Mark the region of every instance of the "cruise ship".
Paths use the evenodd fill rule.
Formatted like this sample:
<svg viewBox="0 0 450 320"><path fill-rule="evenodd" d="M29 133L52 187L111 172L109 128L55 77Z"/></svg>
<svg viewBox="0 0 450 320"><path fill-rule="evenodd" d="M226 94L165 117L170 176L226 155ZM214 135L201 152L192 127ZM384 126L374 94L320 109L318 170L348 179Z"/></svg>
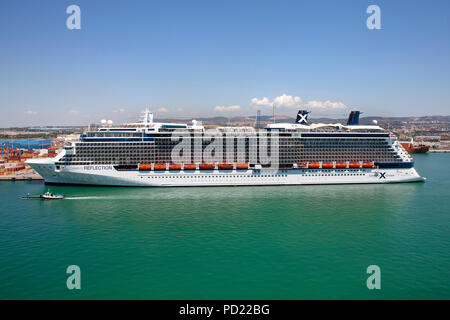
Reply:
<svg viewBox="0 0 450 320"><path fill-rule="evenodd" d="M376 124L368 125L359 124L360 111L352 111L346 124L309 123L307 110L300 110L294 123L272 123L261 129L250 127L220 127L205 129L201 122L194 120L188 124L155 122L152 113L147 109L143 112L142 121L115 126L110 123L93 130L88 130L81 135L78 141L68 144L55 158L31 159L26 162L43 177L46 183L115 186L146 186L159 187L182 186L236 186L281 185L352 184L414 182L426 180L415 171L413 159L393 135Z"/></svg>

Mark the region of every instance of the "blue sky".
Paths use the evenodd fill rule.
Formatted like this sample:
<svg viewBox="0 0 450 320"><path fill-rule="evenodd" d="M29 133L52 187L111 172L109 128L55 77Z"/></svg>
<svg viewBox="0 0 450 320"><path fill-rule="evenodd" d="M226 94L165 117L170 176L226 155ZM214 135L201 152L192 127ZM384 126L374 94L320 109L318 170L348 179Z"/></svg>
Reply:
<svg viewBox="0 0 450 320"><path fill-rule="evenodd" d="M151 106L157 117L169 117L254 115L259 107L264 114L271 114L271 104L275 101L279 113L293 116L300 106L313 110L312 116L344 116L351 109L360 109L367 115L392 116L450 114L450 1L299 1L150 1L54 0L22 1L5 0L0 2L0 127L33 125L84 124L104 118L120 121L132 120L146 106ZM66 7L76 3L81 9L81 30L67 30L66 25ZM381 8L381 30L369 30L366 26L366 9L372 3Z"/></svg>

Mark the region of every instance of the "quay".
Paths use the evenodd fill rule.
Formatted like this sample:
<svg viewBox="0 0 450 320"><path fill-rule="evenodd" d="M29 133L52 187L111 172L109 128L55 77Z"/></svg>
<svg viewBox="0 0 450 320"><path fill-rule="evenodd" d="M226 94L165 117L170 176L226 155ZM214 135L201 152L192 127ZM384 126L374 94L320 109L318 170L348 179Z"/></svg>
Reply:
<svg viewBox="0 0 450 320"><path fill-rule="evenodd" d="M14 173L5 175L0 175L0 181L10 181L29 180L44 180L40 175L33 170L29 170L25 170L21 172Z"/></svg>
<svg viewBox="0 0 450 320"><path fill-rule="evenodd" d="M430 149L429 152L432 153L450 153L450 150L441 150L437 149L437 150Z"/></svg>

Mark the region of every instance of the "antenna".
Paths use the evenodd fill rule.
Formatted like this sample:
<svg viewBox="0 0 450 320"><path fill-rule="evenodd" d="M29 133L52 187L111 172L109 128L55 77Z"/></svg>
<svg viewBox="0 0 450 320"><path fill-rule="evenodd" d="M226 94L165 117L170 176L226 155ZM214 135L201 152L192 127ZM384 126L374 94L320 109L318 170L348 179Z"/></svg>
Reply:
<svg viewBox="0 0 450 320"><path fill-rule="evenodd" d="M261 118L261 110L257 110L256 124L256 128L259 129L261 128L261 122L260 124Z"/></svg>
<svg viewBox="0 0 450 320"><path fill-rule="evenodd" d="M273 122L275 125L275 119L276 109L275 111L276 108L274 103L272 103L273 107Z"/></svg>

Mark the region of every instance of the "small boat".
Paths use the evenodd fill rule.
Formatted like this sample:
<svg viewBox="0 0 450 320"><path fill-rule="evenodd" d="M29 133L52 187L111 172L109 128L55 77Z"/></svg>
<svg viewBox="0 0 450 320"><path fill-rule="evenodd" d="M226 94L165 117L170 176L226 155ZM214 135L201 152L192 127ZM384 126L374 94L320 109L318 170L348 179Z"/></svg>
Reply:
<svg viewBox="0 0 450 320"><path fill-rule="evenodd" d="M151 170L151 165L149 164L140 164L139 166L139 170Z"/></svg>
<svg viewBox="0 0 450 320"><path fill-rule="evenodd" d="M363 168L370 168L374 167L374 162L363 162Z"/></svg>
<svg viewBox="0 0 450 320"><path fill-rule="evenodd" d="M215 165L211 163L203 163L199 165L200 170L213 170L215 167Z"/></svg>
<svg viewBox="0 0 450 320"><path fill-rule="evenodd" d="M336 168L346 168L347 167L347 163L343 162L345 163L336 163Z"/></svg>
<svg viewBox="0 0 450 320"><path fill-rule="evenodd" d="M430 147L430 146L425 145L421 144L416 145L412 144L405 143L401 143L401 144L405 150L411 153L426 153L429 151Z"/></svg>
<svg viewBox="0 0 450 320"><path fill-rule="evenodd" d="M47 192L41 195L40 198L49 200L56 199L63 199L64 197L64 195L60 194L54 194L49 191L47 191Z"/></svg>
<svg viewBox="0 0 450 320"><path fill-rule="evenodd" d="M157 171L162 171L166 170L166 164L155 164L154 166L154 170Z"/></svg>
<svg viewBox="0 0 450 320"><path fill-rule="evenodd" d="M354 163L350 163L349 166L351 168L360 168L361 166L362 165L358 162Z"/></svg>
<svg viewBox="0 0 450 320"><path fill-rule="evenodd" d="M244 169L248 169L248 164L237 164L236 167L236 169L242 169L240 170Z"/></svg>
<svg viewBox="0 0 450 320"><path fill-rule="evenodd" d="M320 163L308 163L308 168L320 168Z"/></svg>
<svg viewBox="0 0 450 320"><path fill-rule="evenodd" d="M406 142L407 141L400 141L400 143L404 149L408 152L413 153L425 153L429 151L430 147L430 146L414 142L413 138L410 138L410 140Z"/></svg>
<svg viewBox="0 0 450 320"><path fill-rule="evenodd" d="M333 168L333 166L334 166L332 162L330 163L322 163L322 168Z"/></svg>
<svg viewBox="0 0 450 320"><path fill-rule="evenodd" d="M232 170L233 168L233 164L231 163L222 163L218 164L218 169L225 170Z"/></svg>
<svg viewBox="0 0 450 320"><path fill-rule="evenodd" d="M179 164L170 164L169 166L169 170L181 170L181 165Z"/></svg>
<svg viewBox="0 0 450 320"><path fill-rule="evenodd" d="M183 170L196 170L196 164L184 164L183 168L185 169Z"/></svg>

